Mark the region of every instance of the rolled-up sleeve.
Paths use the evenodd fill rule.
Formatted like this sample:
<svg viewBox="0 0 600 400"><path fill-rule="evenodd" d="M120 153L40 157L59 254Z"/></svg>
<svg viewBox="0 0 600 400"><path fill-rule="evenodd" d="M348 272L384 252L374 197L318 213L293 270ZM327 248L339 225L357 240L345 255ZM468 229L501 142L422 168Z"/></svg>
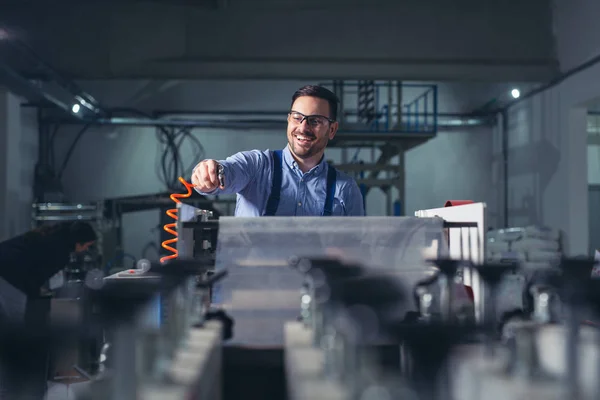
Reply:
<svg viewBox="0 0 600 400"><path fill-rule="evenodd" d="M355 180L351 182L346 185L345 184L343 198L345 210L347 216L364 216L365 214L364 203L363 196Z"/></svg>
<svg viewBox="0 0 600 400"><path fill-rule="evenodd" d="M218 188L210 192L197 192L203 195L235 194L241 191L254 180L258 172L264 169L266 158L264 154L257 150L238 152L224 160L217 160L223 166L224 184L224 189Z"/></svg>

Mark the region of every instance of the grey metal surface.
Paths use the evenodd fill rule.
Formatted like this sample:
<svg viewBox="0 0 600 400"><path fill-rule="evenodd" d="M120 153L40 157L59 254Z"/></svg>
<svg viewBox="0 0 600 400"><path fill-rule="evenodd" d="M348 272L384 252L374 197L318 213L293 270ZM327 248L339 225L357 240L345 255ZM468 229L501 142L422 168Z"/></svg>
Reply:
<svg viewBox="0 0 600 400"><path fill-rule="evenodd" d="M359 263L371 268L392 268L403 272L408 287L427 274L428 269L423 257L423 250L440 238L443 230L443 221L436 218L390 217L268 217L256 218L222 217L219 224L216 264L216 269L229 268L230 275L215 288L215 303L224 305L236 321L234 339L229 343L250 346L279 347L283 345L283 326L285 322L296 319L300 312L299 301L302 276L287 266L287 260L293 256L336 256Z"/></svg>
<svg viewBox="0 0 600 400"><path fill-rule="evenodd" d="M179 258L193 258L194 240L194 231L190 228L183 228L183 222L191 222L196 220L198 209L187 204L179 203L177 206L178 213L177 228L178 235L176 245L176 250L177 248Z"/></svg>

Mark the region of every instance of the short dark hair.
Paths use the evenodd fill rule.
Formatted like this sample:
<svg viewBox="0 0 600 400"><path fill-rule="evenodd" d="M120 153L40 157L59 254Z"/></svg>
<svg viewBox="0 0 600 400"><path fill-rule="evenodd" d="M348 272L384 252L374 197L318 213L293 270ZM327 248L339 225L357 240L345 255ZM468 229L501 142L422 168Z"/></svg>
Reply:
<svg viewBox="0 0 600 400"><path fill-rule="evenodd" d="M294 102L300 97L306 96L315 97L325 100L329 103L330 113L330 117L333 121L337 120L338 108L339 100L337 96L332 92L326 88L321 86L315 85L307 85L302 87L295 92L292 97L292 101L291 105L293 106Z"/></svg>
<svg viewBox="0 0 600 400"><path fill-rule="evenodd" d="M85 222L78 221L72 223L69 228L70 238L76 243L82 244L90 242L95 242L97 239L97 235L93 227L89 223Z"/></svg>

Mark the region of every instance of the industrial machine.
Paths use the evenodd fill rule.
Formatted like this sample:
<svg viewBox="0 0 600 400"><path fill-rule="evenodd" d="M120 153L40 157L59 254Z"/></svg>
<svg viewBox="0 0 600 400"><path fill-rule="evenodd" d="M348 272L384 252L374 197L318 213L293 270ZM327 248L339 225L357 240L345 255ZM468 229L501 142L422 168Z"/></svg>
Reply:
<svg viewBox="0 0 600 400"><path fill-rule="evenodd" d="M183 228L184 223L200 222L209 223L213 212L188 206L168 230L175 236L162 246L175 252L160 261L140 260L131 268L107 275L88 254L72 260L60 274L60 283L55 279L48 323L43 323L42 318L34 324L35 331L28 325L3 325L0 334L4 346L23 349L23 354L35 345L39 354L49 354L56 370L64 371L63 376L51 375L54 382L66 383L71 393L64 399L128 399L139 398L220 399L220 342L231 338L233 322L224 311L211 307L212 285L226 277L227 270L214 271L214 251L210 242L216 241L216 225L203 237L204 230ZM103 214L94 208L47 205L37 210L35 220L45 223L69 220L84 220L101 223ZM18 373L24 381L20 386L25 392L12 395L27 395L28 370ZM18 371L20 367L5 359L3 364ZM185 210L193 212L188 217Z"/></svg>
<svg viewBox="0 0 600 400"><path fill-rule="evenodd" d="M458 400L493 399L590 399L598 397L598 335L590 320L597 319L599 284L591 278L595 260L581 259L563 259L532 270L517 260L491 261L484 258L485 213L473 212L479 205L471 204L443 209L419 211L418 217L439 216L452 223L446 226L449 252L429 258L436 271L435 275L413 285L406 285L406 275L392 268L374 271L367 263L350 263L335 257L294 259L290 266L305 278L301 290L302 320L285 323L285 348L289 399L451 399ZM525 284L520 288L519 311L508 318L498 307L502 287L516 275L523 277ZM457 306L457 288L466 283L473 288L475 306L470 317L467 308ZM404 305L413 301L417 304L416 312L397 313ZM382 356L382 350L398 355L392 364ZM474 237L464 237L471 229L478 231Z"/></svg>
<svg viewBox="0 0 600 400"><path fill-rule="evenodd" d="M162 244L170 252L159 262L141 260L133 267L108 276L87 274L83 280L87 293L84 300L93 306L84 321L78 316L52 323L47 334L49 347L56 347L66 336L89 337L99 330L103 333L97 368L77 393L76 399L221 399L225 352L239 346L256 354L277 349L283 353L288 399L438 399L469 400L494 398L593 399L597 391L597 335L595 326L599 287L591 277L594 260L559 259L552 263L532 265L518 256L508 257L496 241L493 248L504 253L489 252L484 204L470 202L417 212L414 217L310 217L216 218L210 212L176 200L177 208L168 211L177 220L166 227L174 236ZM249 360L252 369L260 369L259 357ZM16 328L3 336L14 341ZM520 249L514 242L510 250Z"/></svg>
<svg viewBox="0 0 600 400"><path fill-rule="evenodd" d="M171 231L177 236L164 246L175 252L170 256L166 256L159 262L140 260L135 269L124 270L93 283L94 299L100 307L99 314L111 320L107 325L105 346L101 355L100 371L76 398L80 399L129 399L136 398L153 399L219 399L221 388L221 342L230 338L233 322L222 311L213 309L211 301L212 286L227 276L227 270L214 271L214 254L211 250L216 231L216 225L210 226L212 213L179 203L176 210L178 217ZM187 224L195 224L191 229Z"/></svg>

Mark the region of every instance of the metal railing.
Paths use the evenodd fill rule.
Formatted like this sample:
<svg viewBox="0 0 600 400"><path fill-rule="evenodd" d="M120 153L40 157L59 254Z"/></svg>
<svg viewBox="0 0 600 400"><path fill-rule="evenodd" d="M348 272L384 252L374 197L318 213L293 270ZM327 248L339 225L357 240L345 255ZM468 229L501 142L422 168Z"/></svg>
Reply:
<svg viewBox="0 0 600 400"><path fill-rule="evenodd" d="M369 81L369 89L375 93L369 105L375 111L366 122L364 118L364 106L363 102L365 81L345 81L332 84L322 83L322 85L334 89L340 98L340 105L341 111L339 116L340 132L359 132L421 134L436 134L438 127L438 96L437 85L429 84L408 84L394 81L376 82Z"/></svg>

